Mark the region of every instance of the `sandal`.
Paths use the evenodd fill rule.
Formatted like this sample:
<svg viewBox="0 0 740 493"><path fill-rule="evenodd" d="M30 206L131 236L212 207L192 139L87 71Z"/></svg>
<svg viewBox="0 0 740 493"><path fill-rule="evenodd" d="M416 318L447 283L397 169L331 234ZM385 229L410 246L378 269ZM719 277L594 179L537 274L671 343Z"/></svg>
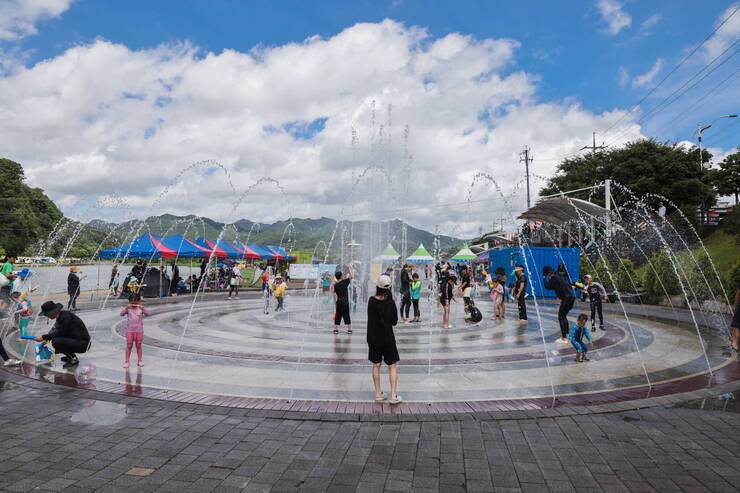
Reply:
<svg viewBox="0 0 740 493"><path fill-rule="evenodd" d="M353 329L349 329L347 330L348 334L352 334L353 331L351 330Z"/></svg>
<svg viewBox="0 0 740 493"><path fill-rule="evenodd" d="M339 330L338 329L334 329L333 332L334 334L338 334L339 332Z"/></svg>
<svg viewBox="0 0 740 493"><path fill-rule="evenodd" d="M398 394L395 398L391 398L389 401L389 403L393 405L402 403L403 402L403 398L399 395Z"/></svg>
<svg viewBox="0 0 740 493"><path fill-rule="evenodd" d="M375 402L383 402L387 400L388 398L388 394L384 392L381 392L381 397L376 396L375 398Z"/></svg>

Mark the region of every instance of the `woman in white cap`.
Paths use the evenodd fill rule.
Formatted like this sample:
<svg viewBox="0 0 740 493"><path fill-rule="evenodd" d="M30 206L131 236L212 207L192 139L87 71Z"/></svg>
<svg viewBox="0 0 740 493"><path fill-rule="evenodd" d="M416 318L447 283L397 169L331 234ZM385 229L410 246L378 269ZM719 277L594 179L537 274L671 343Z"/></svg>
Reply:
<svg viewBox="0 0 740 493"><path fill-rule="evenodd" d="M376 294L368 300L367 340L369 351L368 359L373 363L372 376L375 389L375 402L382 402L388 400L392 405L402 402L401 396L397 394L397 363L400 359L397 348L393 328L398 322L398 312L391 291L391 278L386 275L381 275L376 284ZM380 375L381 364L384 360L389 369L390 391L390 396L381 390Z"/></svg>

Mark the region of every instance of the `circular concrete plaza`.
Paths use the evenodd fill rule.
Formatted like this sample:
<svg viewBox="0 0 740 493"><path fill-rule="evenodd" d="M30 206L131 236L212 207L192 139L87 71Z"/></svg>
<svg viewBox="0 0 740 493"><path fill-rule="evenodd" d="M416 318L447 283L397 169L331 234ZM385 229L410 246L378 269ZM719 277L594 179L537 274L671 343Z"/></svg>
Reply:
<svg viewBox="0 0 740 493"><path fill-rule="evenodd" d="M90 351L82 356L81 367L67 372L60 361L40 366L33 361L33 344L16 342L14 333L5 337L6 347L25 362L14 371L26 376L68 386L175 401L245 408L327 413L444 413L522 410L575 405L594 405L677 394L740 380L737 360L727 349L717 330L701 329L701 340L695 327L608 312L604 331L597 329L585 364L574 361L574 348L558 342L557 304L529 302L529 323L520 326L515 305L507 303L507 320L490 321L491 302L482 298L477 301L485 319L474 327L464 322L461 304L453 305L451 329L441 329L441 313L428 300L421 300L423 322L397 325L395 332L401 359L399 366L399 392L406 401L401 405L375 404L365 339L366 319L364 303L353 313L354 333L332 334L333 304L324 296L315 297L296 291L286 299L285 312L263 314L263 301L253 295L229 301L220 296L206 296L193 303L191 298L174 299L171 303L150 305L151 316L145 321L144 368L137 368L135 353L129 371L122 368L125 340L119 300L108 302L108 308L80 311L94 340ZM578 302L570 314L571 322L589 306ZM47 330L39 318L35 333ZM383 387L387 391L387 371L383 370ZM94 366L94 375L84 373Z"/></svg>

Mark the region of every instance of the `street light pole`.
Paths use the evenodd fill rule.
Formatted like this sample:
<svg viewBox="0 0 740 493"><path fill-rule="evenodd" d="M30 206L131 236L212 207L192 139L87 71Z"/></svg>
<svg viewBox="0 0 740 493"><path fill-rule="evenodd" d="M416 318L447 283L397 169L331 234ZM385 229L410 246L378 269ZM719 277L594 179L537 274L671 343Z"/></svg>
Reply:
<svg viewBox="0 0 740 493"><path fill-rule="evenodd" d="M733 114L731 115L723 115L716 118L710 123L706 125L698 125L695 133L696 133L698 137L699 157L700 170L703 170L703 162L702 133L712 127L714 123L723 118L737 118L738 114Z"/></svg>
<svg viewBox="0 0 740 493"><path fill-rule="evenodd" d="M698 125L696 132L698 139L699 154L700 174L703 174L704 167L703 166L703 158L702 137L702 133L712 127L714 123L723 118L737 118L737 114L732 114L730 115L723 115L716 118L713 121L706 125ZM705 214L706 208L703 201L702 202L700 224L703 224L705 221Z"/></svg>

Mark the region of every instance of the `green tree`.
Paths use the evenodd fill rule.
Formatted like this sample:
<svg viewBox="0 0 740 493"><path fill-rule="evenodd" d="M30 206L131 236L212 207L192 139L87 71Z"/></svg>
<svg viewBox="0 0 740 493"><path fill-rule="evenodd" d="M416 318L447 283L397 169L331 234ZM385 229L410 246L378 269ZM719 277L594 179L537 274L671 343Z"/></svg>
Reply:
<svg viewBox="0 0 740 493"><path fill-rule="evenodd" d="M541 196L592 186L609 179L627 187L640 198L652 193L663 196L679 207L686 206L696 207L703 204L708 205L714 204L715 196L710 175L699 168L699 153L697 148L686 149L674 143L660 142L650 139L644 139L631 142L621 148L588 154L571 159L567 159L558 165L558 174L549 180L547 186L540 191ZM586 190L572 195L604 206L604 193L602 188L592 193ZM623 204L631 199L630 195L616 187L612 187L612 195L617 204ZM702 154L702 160L708 163L712 155L705 150ZM651 205L656 206L659 199L655 199Z"/></svg>
<svg viewBox="0 0 740 493"><path fill-rule="evenodd" d="M666 295L674 295L681 292L681 285L677 277L668 254L665 250L660 250L652 256L650 261L655 269L655 274L651 270L645 274L645 278L644 282L645 288L650 294L659 296ZM661 287L661 280L663 284Z"/></svg>
<svg viewBox="0 0 740 493"><path fill-rule="evenodd" d="M734 195L735 205L738 205L738 198L740 194L740 151L727 156L719 165L719 169L713 170L711 174L712 182L718 195Z"/></svg>
<svg viewBox="0 0 740 493"><path fill-rule="evenodd" d="M8 159L0 159L0 181L3 190L0 199L3 211L0 223L0 247L7 252L21 253L31 244L46 236L57 222L63 217L62 213L50 199L45 195L41 189L30 187L24 183L25 178L22 165Z"/></svg>

